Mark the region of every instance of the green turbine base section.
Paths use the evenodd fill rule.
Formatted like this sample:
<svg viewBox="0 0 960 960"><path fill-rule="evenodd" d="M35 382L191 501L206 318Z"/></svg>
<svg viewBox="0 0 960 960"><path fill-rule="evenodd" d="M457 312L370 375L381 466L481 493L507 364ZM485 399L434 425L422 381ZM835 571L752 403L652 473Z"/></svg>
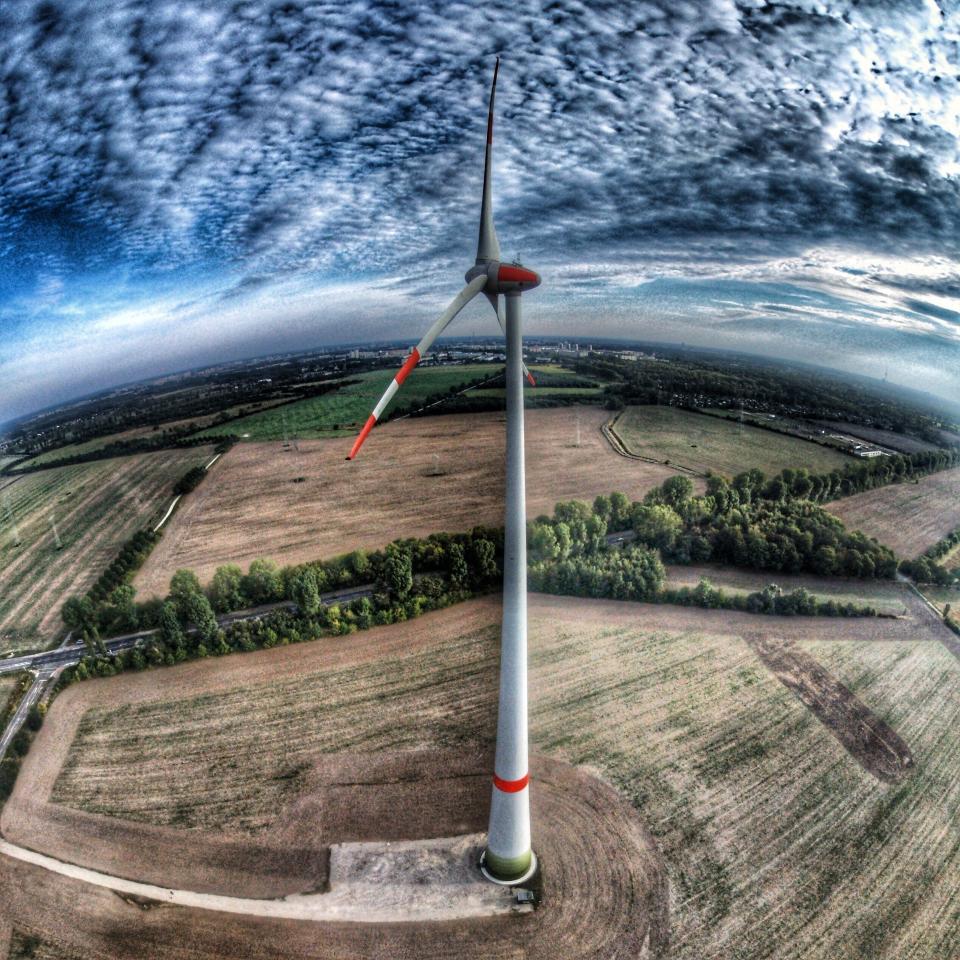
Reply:
<svg viewBox="0 0 960 960"><path fill-rule="evenodd" d="M532 860L532 852L528 851L518 857L502 857L495 854L487 848L485 852L484 865L489 872L499 880L507 882L521 877L529 870Z"/></svg>

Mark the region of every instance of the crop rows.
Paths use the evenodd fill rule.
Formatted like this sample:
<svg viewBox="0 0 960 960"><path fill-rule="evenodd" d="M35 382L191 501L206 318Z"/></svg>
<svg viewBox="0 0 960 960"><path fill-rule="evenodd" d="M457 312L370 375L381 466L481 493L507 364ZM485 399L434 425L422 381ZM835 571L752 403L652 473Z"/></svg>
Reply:
<svg viewBox="0 0 960 960"><path fill-rule="evenodd" d="M4 503L0 503L4 523L0 551L0 651L27 643L50 642L59 630L58 609L67 594L82 591L93 582L137 525L147 522L170 496L173 483L188 467L203 462L208 451L205 447L182 451L168 451L48 470L26 475L5 491L20 540L19 545ZM57 548L51 522L53 518L62 546Z"/></svg>
<svg viewBox="0 0 960 960"><path fill-rule="evenodd" d="M710 629L670 629L671 611L628 604L536 597L531 600L532 737L534 749L600 772L632 802L659 840L670 874L673 956L692 960L861 957L915 960L955 956L960 946L960 846L955 827L960 811L960 667L938 643L927 640L874 643L855 623L815 628L837 639L800 642L907 742L917 765L900 784L884 785L861 768L795 696L771 675L745 642L729 630L724 612L703 618ZM318 755L455 747L468 741L490 744L496 661L496 604L460 607L390 631L433 638L425 649L395 650L361 665L291 672L165 700L153 688L150 701L87 711L54 791L54 802L116 816L184 827L262 831L297 798ZM753 618L757 629L776 637L775 619ZM482 612L488 623L468 621L468 610Z"/></svg>

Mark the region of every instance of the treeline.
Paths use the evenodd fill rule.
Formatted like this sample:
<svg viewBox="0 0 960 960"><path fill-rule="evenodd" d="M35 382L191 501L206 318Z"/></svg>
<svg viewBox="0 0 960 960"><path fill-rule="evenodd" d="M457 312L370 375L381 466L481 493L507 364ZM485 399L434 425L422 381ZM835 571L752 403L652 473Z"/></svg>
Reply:
<svg viewBox="0 0 960 960"><path fill-rule="evenodd" d="M399 407L390 414L390 420L405 416L423 417L442 414L491 412L505 410L505 396L475 395L467 391L479 388L495 390L505 388L505 370L501 367L497 373L492 366L491 373L454 386L446 391L432 394L423 399ZM601 403L603 398L599 394L595 399L584 395L570 396L537 396L537 388L525 390L525 406L529 408L567 406L586 403ZM537 387L566 387L593 388L597 386L596 381L580 376L560 376L548 372L536 374Z"/></svg>
<svg viewBox="0 0 960 960"><path fill-rule="evenodd" d="M732 356L714 359L677 357L635 361L606 356L593 355L576 361L574 368L583 375L608 381L606 392L612 407L631 405L662 404L697 407L702 406L732 407L820 419L842 420L924 438L939 446L943 443L938 419L926 410L856 380L830 376L818 371L764 363L758 360Z"/></svg>
<svg viewBox="0 0 960 960"><path fill-rule="evenodd" d="M121 456L173 448L180 449L209 444L211 440L207 438L190 437L185 434L160 434L156 436L151 435L127 440L119 440L97 449L36 464L27 463L4 472L12 474L23 474L65 466L78 464Z"/></svg>
<svg viewBox="0 0 960 960"><path fill-rule="evenodd" d="M894 577L898 565L891 551L859 533L848 532L840 521L810 501L784 496L779 499L767 499L771 489L761 471L748 471L729 482L719 477L710 477L704 496L695 496L692 480L683 476L672 477L646 495L643 501L631 502L621 493L597 498L592 508L579 503L575 522L571 522L571 506L564 505L560 516L537 518L529 535L535 557L547 563L568 558L567 542L581 531L595 544L600 530L633 530L638 544L658 551L665 561L680 564L715 562L741 567L777 572L886 578ZM589 547L579 555L589 555L594 551Z"/></svg>
<svg viewBox="0 0 960 960"><path fill-rule="evenodd" d="M13 465L9 468L0 472L8 474L24 474L66 466L141 453L153 452L164 449L181 449L216 444L215 452L226 452L239 438L231 435L198 437L179 433L162 433L155 436L149 435L142 437L116 441L103 447L83 453L35 464Z"/></svg>
<svg viewBox="0 0 960 960"><path fill-rule="evenodd" d="M140 628L140 615L135 600L135 589L129 581L145 561L161 535L150 530L140 530L127 540L111 563L85 594L70 596L61 609L61 618L68 627L94 644L102 634L119 634Z"/></svg>
<svg viewBox="0 0 960 960"><path fill-rule="evenodd" d="M751 594L728 593L704 580L696 587L666 588L662 555L683 528L671 521L669 544L657 524L668 516L666 508L680 521L682 514L663 506L665 496L680 507L692 500L692 483L685 478L674 478L666 483L667 490L653 491L649 502L631 502L622 492L596 498L592 506L578 501L557 504L553 517L539 516L528 529L528 543L531 559L527 581L531 589L553 594L664 603L780 615L877 616L876 608L820 600L801 587L786 594L775 583ZM621 531L632 526L638 538L622 547L608 543L608 530Z"/></svg>
<svg viewBox="0 0 960 960"><path fill-rule="evenodd" d="M44 708L35 704L28 712L23 726L11 740L6 755L0 759L0 806L8 799L13 790L23 757L27 754L35 736L41 727L44 719ZM11 693L0 717L0 730L5 729L13 714L34 681L31 675L24 674Z"/></svg>
<svg viewBox="0 0 960 960"><path fill-rule="evenodd" d="M101 640L69 673L64 682L94 676L109 676L123 669L178 663L187 659L273 646L403 621L430 610L442 608L499 586L502 554L502 532L479 527L466 534L436 534L422 540L398 540L379 552L356 551L333 560L280 567L267 558L253 561L245 574L235 564L219 567L206 590L191 570L179 570L172 576L168 597L140 605L140 620L157 630L143 646L109 656ZM263 616L223 623L216 616L247 608L286 603L288 607L264 611ZM323 599L324 592L369 584L369 592L349 600Z"/></svg>
<svg viewBox="0 0 960 960"><path fill-rule="evenodd" d="M205 468L202 466L195 466L186 472L174 485L173 492L175 496L180 496L185 495L193 491L203 481L205 474Z"/></svg>
<svg viewBox="0 0 960 960"><path fill-rule="evenodd" d="M488 371L477 377L454 385L443 391L436 391L423 398L397 405L384 420L392 420L407 416L417 416L428 415L435 412L448 413L450 402L455 399L463 399L460 395L469 390L484 386L494 386L498 380L502 383L504 370L491 362ZM429 409L442 405L443 410Z"/></svg>
<svg viewBox="0 0 960 960"><path fill-rule="evenodd" d="M937 561L949 554L960 545L960 527L936 543L916 559L902 561L899 570L918 584L933 584L945 586L952 585L960 581L960 571L948 569Z"/></svg>
<svg viewBox="0 0 960 960"><path fill-rule="evenodd" d="M85 594L72 596L66 600L61 611L61 617L64 623L83 637L89 648L102 647L100 640L102 634L115 635L157 625L155 612L147 605L138 605L135 601L135 589L131 583L134 574L139 570L162 535L158 530L142 529L133 534L123 545L109 565ZM197 488L207 474L204 466L196 466L187 471L174 485L173 494L182 497Z"/></svg>

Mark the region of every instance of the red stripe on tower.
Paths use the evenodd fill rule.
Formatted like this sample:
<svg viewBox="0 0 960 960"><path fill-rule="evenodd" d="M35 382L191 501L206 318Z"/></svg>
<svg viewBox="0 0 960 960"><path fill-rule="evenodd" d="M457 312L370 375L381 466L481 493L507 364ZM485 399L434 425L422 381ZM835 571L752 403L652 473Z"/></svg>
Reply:
<svg viewBox="0 0 960 960"><path fill-rule="evenodd" d="M494 773L493 780L494 786L501 791L507 793L514 793L519 792L528 786L530 778L529 772L521 778L517 780L505 780L500 778Z"/></svg>
<svg viewBox="0 0 960 960"><path fill-rule="evenodd" d="M377 422L376 417L371 414L357 438L350 452L346 459L351 460L355 457L360 448L370 432Z"/></svg>
<svg viewBox="0 0 960 960"><path fill-rule="evenodd" d="M421 356L415 347L400 369L395 378L398 386L402 385L409 374L419 361Z"/></svg>

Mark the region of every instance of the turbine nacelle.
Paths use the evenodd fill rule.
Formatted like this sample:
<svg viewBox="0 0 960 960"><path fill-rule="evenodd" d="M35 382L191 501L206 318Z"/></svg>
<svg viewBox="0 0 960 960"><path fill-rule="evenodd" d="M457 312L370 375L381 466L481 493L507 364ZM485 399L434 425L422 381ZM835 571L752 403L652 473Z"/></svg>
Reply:
<svg viewBox="0 0 960 960"><path fill-rule="evenodd" d="M476 278L484 276L488 279L481 291L489 297L495 297L501 294L517 294L537 287L541 282L540 276L535 272L515 263L507 264L496 261L488 261L476 265L466 272L465 278L468 285Z"/></svg>

